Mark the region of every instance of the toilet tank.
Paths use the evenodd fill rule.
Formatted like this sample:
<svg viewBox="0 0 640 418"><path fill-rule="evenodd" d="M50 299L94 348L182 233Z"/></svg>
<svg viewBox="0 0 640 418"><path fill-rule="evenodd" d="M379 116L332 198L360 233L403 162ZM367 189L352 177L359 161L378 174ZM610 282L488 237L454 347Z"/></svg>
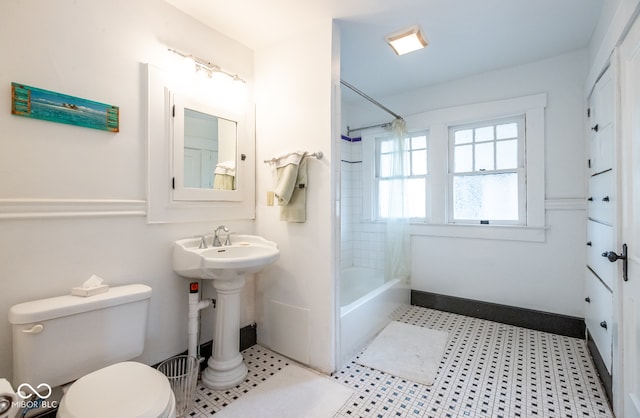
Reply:
<svg viewBox="0 0 640 418"><path fill-rule="evenodd" d="M88 297L67 295L23 303L13 306L9 312L9 320L12 325L13 341L13 387L27 382L34 387L45 382L52 387L73 381L91 372L115 363L132 359L140 355L144 348L149 302L152 289L145 285L136 284L109 288L108 292Z"/></svg>

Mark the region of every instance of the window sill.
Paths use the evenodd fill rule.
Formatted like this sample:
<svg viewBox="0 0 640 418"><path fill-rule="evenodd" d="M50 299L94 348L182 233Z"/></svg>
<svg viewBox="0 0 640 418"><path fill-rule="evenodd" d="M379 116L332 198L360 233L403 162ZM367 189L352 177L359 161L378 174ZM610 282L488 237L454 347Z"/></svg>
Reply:
<svg viewBox="0 0 640 418"><path fill-rule="evenodd" d="M545 242L547 227L533 227L517 225L473 225L451 224L437 224L411 223L411 235L418 236L427 236L457 238L485 239L498 240L536 242Z"/></svg>

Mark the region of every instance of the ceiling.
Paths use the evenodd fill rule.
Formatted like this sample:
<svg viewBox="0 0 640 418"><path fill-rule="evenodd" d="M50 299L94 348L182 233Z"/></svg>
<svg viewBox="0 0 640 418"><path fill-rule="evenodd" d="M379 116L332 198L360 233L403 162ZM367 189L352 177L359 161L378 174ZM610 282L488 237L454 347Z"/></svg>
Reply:
<svg viewBox="0 0 640 418"><path fill-rule="evenodd" d="M373 97L379 98L488 71L526 63L587 47L605 0L337 0L170 0L164 0L220 32L252 49L260 48L292 34L304 33L305 28L317 22L333 18L339 22L341 30L341 78ZM421 27L429 42L428 48L398 57L385 42L385 36L417 24Z"/></svg>

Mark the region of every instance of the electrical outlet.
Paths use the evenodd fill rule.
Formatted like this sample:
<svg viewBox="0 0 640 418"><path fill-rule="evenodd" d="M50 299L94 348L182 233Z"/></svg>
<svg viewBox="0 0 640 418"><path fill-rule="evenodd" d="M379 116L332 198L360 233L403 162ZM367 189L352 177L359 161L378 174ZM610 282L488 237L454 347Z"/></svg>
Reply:
<svg viewBox="0 0 640 418"><path fill-rule="evenodd" d="M267 194L267 206L273 206L274 204L274 192L272 191L268 191Z"/></svg>

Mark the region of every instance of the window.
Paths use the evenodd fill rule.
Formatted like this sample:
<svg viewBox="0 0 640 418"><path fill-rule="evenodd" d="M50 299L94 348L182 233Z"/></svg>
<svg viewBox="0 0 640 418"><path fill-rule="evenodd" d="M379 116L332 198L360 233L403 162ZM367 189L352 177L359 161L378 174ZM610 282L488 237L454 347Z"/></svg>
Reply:
<svg viewBox="0 0 640 418"><path fill-rule="evenodd" d="M449 130L449 222L455 223L510 224L525 224L526 195L524 145L524 116L452 127Z"/></svg>
<svg viewBox="0 0 640 418"><path fill-rule="evenodd" d="M547 97L545 93L534 95L437 109L411 115L405 119L411 137L403 158L408 164L404 174L409 183L404 202L409 209L413 234L417 235L541 242L545 241L545 112ZM387 217L394 180L384 168L385 159L390 159L391 148L383 144L391 138L388 132L377 130L362 137L362 213L364 221L373 222Z"/></svg>
<svg viewBox="0 0 640 418"><path fill-rule="evenodd" d="M376 138L376 165L375 170L377 197L377 218L389 218L390 205L392 197L392 188L398 187L401 178L405 178L404 208L408 218L419 218L424 219L426 215L426 192L428 171L427 166L427 133L423 132L410 134L406 140L403 158L404 172L403 176L394 175L393 165L394 153L393 139L390 137Z"/></svg>

